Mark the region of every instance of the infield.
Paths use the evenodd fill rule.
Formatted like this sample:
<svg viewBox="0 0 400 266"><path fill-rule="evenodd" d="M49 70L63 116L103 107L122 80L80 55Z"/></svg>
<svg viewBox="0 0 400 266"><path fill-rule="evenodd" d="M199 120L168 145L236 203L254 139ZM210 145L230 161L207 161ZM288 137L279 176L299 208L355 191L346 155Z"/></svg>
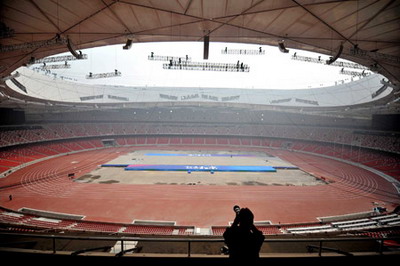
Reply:
<svg viewBox="0 0 400 266"><path fill-rule="evenodd" d="M89 173L75 180L76 182L109 184L113 183L130 184L158 184L181 185L231 185L286 186L303 186L322 185L326 183L292 164L276 156L261 152L247 152L243 153L236 151L216 151L198 150L186 151L172 150L168 151L148 150L137 150L120 155L116 158L104 164L112 167L100 167ZM222 169L274 169L274 171L207 171L195 171L202 167L216 168L212 166L218 166ZM134 171L124 171L128 168L117 166L124 166L126 165L132 168L132 165L150 165L154 168L145 167ZM164 165L175 166L164 170L153 169ZM196 165L197 169L189 169Z"/></svg>

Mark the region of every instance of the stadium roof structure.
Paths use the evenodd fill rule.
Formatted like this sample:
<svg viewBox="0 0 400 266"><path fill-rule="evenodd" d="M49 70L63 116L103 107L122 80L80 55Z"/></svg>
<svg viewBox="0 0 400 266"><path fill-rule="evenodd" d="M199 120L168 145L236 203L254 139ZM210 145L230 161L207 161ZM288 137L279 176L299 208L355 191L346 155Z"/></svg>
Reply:
<svg viewBox="0 0 400 266"><path fill-rule="evenodd" d="M383 103L384 108L398 108L400 73L400 2L395 0L336 1L332 0L282 0L278 1L260 0L94 0L49 1L25 0L19 1L5 0L1 3L0 75L3 81L19 67L28 64L31 58L41 58L77 49L82 49L114 44L125 44L129 40L135 43L173 41L203 41L209 38L210 42L231 42L278 46L284 41L284 47L315 52L330 56L334 59L338 57L358 63L387 78L392 89L390 94ZM8 94L3 92L2 98ZM4 83L2 91L6 89Z"/></svg>

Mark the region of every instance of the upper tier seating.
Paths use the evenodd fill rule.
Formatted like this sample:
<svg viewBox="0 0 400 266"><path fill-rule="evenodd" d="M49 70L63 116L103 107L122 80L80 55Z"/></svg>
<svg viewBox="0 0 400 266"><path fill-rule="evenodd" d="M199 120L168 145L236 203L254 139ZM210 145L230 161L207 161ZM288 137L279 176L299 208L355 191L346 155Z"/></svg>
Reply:
<svg viewBox="0 0 400 266"><path fill-rule="evenodd" d="M208 136L212 135L235 136L245 136L275 138L323 142L324 143L332 143L336 145L349 145L355 147L361 147L374 149L384 151L400 153L400 143L396 134L386 134L381 132L371 131L360 131L342 128L313 127L280 125L234 125L230 126L224 125L214 125L211 127L204 125L195 124L188 126L155 124L145 123L137 123L133 124L129 123L73 123L69 124L49 124L37 126L29 128L10 130L3 128L0 132L0 147L10 146L18 144L65 139L69 138L86 137L113 136L146 134L157 135L167 134L188 135L197 135ZM231 144L238 145L238 142L233 139ZM190 141L185 138L185 143Z"/></svg>

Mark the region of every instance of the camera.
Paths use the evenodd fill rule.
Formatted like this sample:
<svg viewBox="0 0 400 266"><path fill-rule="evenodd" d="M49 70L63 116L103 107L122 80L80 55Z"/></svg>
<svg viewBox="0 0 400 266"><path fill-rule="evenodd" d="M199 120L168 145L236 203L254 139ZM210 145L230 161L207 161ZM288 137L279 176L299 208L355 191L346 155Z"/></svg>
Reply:
<svg viewBox="0 0 400 266"><path fill-rule="evenodd" d="M237 205L236 204L233 208L233 211L238 215L240 211L241 208Z"/></svg>

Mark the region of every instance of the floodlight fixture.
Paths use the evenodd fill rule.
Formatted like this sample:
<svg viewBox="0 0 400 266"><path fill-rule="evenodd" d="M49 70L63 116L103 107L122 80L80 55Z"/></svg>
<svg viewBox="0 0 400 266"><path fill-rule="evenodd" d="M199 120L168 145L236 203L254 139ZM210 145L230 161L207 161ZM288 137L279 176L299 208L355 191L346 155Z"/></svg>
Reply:
<svg viewBox="0 0 400 266"><path fill-rule="evenodd" d="M325 62L327 63L325 64L330 65L336 61L340 56L343 50L343 44L341 44L338 51L334 57L330 57L330 59Z"/></svg>
<svg viewBox="0 0 400 266"><path fill-rule="evenodd" d="M88 55L86 54L82 54L82 57L80 58L79 59L72 55L68 55L58 56L48 57L39 59L35 59L33 56L29 62L29 64L36 64L49 63L60 62L71 61L75 60L88 59Z"/></svg>
<svg viewBox="0 0 400 266"><path fill-rule="evenodd" d="M262 47L259 47L259 49L228 49L228 47L225 47L225 48L221 50L221 54L229 54L246 55L263 55L265 54L265 50L262 49Z"/></svg>
<svg viewBox="0 0 400 266"><path fill-rule="evenodd" d="M297 53L294 53L291 58L293 60L301 61L305 62L314 63L323 64L327 65L327 62L330 60L322 60L320 55L318 58L317 58L305 56L297 55ZM349 62L336 60L336 61L330 64L330 66L333 66L357 69L364 70L368 70L369 68L360 64Z"/></svg>
<svg viewBox="0 0 400 266"><path fill-rule="evenodd" d="M92 74L94 73L90 72L88 73L90 74L86 75L86 79L97 79L104 78L117 77L121 76L121 72L116 69L115 68L114 72L100 73Z"/></svg>
<svg viewBox="0 0 400 266"><path fill-rule="evenodd" d="M79 51L79 53L75 51L74 46L71 40L68 37L67 42L67 46L72 55L77 59L82 59L83 57L83 55L81 51Z"/></svg>
<svg viewBox="0 0 400 266"><path fill-rule="evenodd" d="M66 60L64 64L56 64L48 65L45 63L44 62L42 68L45 69L70 69L71 67L71 65L67 63L67 62Z"/></svg>
<svg viewBox="0 0 400 266"><path fill-rule="evenodd" d="M0 45L0 52L10 52L18 50L27 50L36 49L53 46L62 45L66 43L67 41L63 38L58 35L54 38L50 39L31 42L18 44L6 45Z"/></svg>
<svg viewBox="0 0 400 266"><path fill-rule="evenodd" d="M354 71L345 70L343 67L339 73L345 75L349 75L355 77L353 76L361 77L365 77L369 75L370 75L370 73L365 71L364 69L362 72Z"/></svg>
<svg viewBox="0 0 400 266"><path fill-rule="evenodd" d="M125 45L123 47L124 50L129 50L131 48L132 44L132 39L127 39L127 41Z"/></svg>
<svg viewBox="0 0 400 266"><path fill-rule="evenodd" d="M400 57L398 56L390 55L386 54L378 53L376 49L371 51L367 51L360 48L359 48L357 44L352 47L349 49L350 55L360 58L365 59L370 59L374 61L375 62L381 62L394 63L399 64L400 62Z"/></svg>
<svg viewBox="0 0 400 266"><path fill-rule="evenodd" d="M189 62L191 61L191 57L187 55L185 57L167 56L159 55L155 55L154 52L150 52L152 53L148 56L148 60L155 61L168 61L168 62L172 60L172 61L183 62Z"/></svg>
<svg viewBox="0 0 400 266"><path fill-rule="evenodd" d="M247 64L241 63L239 61L235 64L236 63L220 63L198 62L182 62L170 60L170 62L165 64L163 64L163 69L174 70L188 70L209 71L232 72L249 72L250 68Z"/></svg>
<svg viewBox="0 0 400 266"><path fill-rule="evenodd" d="M280 40L278 43L279 50L283 53L289 53L289 52L288 48L287 50L284 44L284 40Z"/></svg>
<svg viewBox="0 0 400 266"><path fill-rule="evenodd" d="M371 94L371 98L373 99L375 98L384 92L388 87L388 85L387 84L383 84L378 90Z"/></svg>

